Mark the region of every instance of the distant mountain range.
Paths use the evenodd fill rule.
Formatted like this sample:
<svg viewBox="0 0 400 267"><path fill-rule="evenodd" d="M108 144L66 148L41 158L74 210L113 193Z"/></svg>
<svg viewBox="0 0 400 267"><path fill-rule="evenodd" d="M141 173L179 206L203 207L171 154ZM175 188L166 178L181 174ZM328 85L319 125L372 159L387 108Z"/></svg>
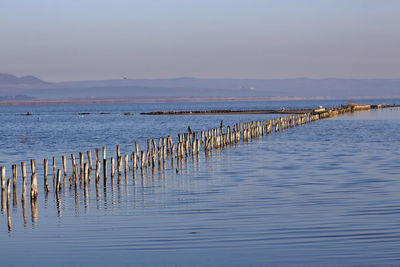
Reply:
<svg viewBox="0 0 400 267"><path fill-rule="evenodd" d="M280 98L291 99L319 98L334 99L370 98L400 98L400 79L341 79L337 78L315 79L304 78L282 79L270 79L266 80L256 79L211 79L189 78L154 79L125 79L63 82L59 83L49 83L32 76L17 77L10 74L0 74L0 97L13 97L19 95L41 99L89 99L136 98L242 98L256 99L261 98L279 99Z"/></svg>
<svg viewBox="0 0 400 267"><path fill-rule="evenodd" d="M13 75L0 73L0 88L6 88L8 87L13 88L26 87L24 88L30 87L34 87L47 86L51 83L46 82L35 77L31 75L21 77L17 77Z"/></svg>

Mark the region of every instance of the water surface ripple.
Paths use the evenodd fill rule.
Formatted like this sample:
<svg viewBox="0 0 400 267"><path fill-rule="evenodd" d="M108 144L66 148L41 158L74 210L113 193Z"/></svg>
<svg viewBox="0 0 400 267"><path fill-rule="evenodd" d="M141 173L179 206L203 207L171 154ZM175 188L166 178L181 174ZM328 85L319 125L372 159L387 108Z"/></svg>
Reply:
<svg viewBox="0 0 400 267"><path fill-rule="evenodd" d="M18 177L18 205L10 207L12 230L8 232L7 211L0 214L0 234L3 240L0 246L2 265L22 265L49 266L86 265L193 266L255 266L266 265L321 266L400 265L400 227L400 115L400 109L377 110L346 115L305 125L214 152L208 158L202 153L197 157L184 159L179 175L167 160L165 169L156 167L134 177L131 171L118 185L118 178L113 185L109 179L105 188L101 179L98 189L93 179L85 191L83 186L76 189L66 187L57 198L53 191L44 196L41 163L44 157L57 156L57 165L61 167L61 156L107 145L109 157L115 154L115 145L120 143L122 154L133 151L133 142L138 140L144 149L145 139L177 134L186 131L188 124L195 131L219 126L220 120L226 125L241 121L271 119L272 115L245 115L162 117L124 116L123 112L153 111L162 109L179 110L179 104L144 104L138 105L118 105L15 107L2 107L0 118L2 122L0 164L6 166L10 177L10 165L31 158L37 158L39 196L37 206L37 218L32 219L31 203L27 201L24 208L20 200L21 178ZM254 102L249 108L259 107L268 108L285 104L272 102ZM314 102L301 101L288 104L301 107L315 106ZM32 112L35 116L16 116L25 110ZM229 107L240 108L243 102L232 102ZM212 109L218 104L203 104L205 109ZM81 116L76 114L88 110L91 115ZM48 178L52 188L52 167ZM340 103L326 102L332 106ZM97 114L104 111L112 114Z"/></svg>

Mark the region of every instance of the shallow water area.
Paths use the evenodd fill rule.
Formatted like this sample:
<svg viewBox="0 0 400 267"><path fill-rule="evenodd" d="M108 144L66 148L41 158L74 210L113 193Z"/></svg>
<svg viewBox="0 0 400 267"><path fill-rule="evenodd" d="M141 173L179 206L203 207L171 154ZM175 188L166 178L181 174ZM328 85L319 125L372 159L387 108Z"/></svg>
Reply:
<svg viewBox="0 0 400 267"><path fill-rule="evenodd" d="M8 107L0 112L0 118L4 126L1 130L1 165L7 166L7 177L11 176L11 165L33 158L37 159L39 196L36 207L32 207L28 198L24 206L21 201L21 176L18 177L18 205L9 204L12 229L9 231L6 210L0 216L0 234L4 240L0 246L2 265L54 266L84 265L195 266L291 265L295 266L380 265L399 265L398 249L400 245L400 161L400 109L370 110L318 121L216 151L208 156L203 153L183 159L176 173L177 161L166 160L165 166L158 166L134 173L130 171L119 180L109 177L105 187L102 178L97 187L94 180L77 188L66 186L57 196L52 189L53 169L49 168L50 193L46 195L43 190L42 159L56 156L58 169L61 164L61 155L68 155L107 145L107 156L115 156L115 144L121 144L121 154L132 152L136 140L144 150L146 139L178 134L186 131L189 124L193 131L218 127L222 119L225 126L238 122L271 119L277 115L171 116L123 116L124 112L189 109L222 107L217 103L182 106L171 104L61 106L57 107L32 107L33 116L18 116L27 107ZM230 108L274 108L282 106L314 108L318 102L299 101L284 104L275 102L223 103ZM345 104L337 101L323 103L327 105ZM88 111L90 115L78 115ZM111 114L100 114L104 110Z"/></svg>

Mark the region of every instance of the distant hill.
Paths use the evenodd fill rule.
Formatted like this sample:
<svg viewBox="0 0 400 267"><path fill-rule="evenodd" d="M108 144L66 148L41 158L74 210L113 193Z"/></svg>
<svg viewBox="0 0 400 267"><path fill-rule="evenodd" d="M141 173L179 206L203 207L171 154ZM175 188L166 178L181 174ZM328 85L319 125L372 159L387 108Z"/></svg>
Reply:
<svg viewBox="0 0 400 267"><path fill-rule="evenodd" d="M80 81L75 81L55 83L49 83L32 76L17 77L10 74L0 74L0 96L4 99L14 99L18 94L27 97L33 97L38 100L53 99L106 99L143 98L162 99L185 98L241 98L256 99L260 98L283 99L309 99L314 98L337 99L376 98L400 98L400 79L343 79L337 78L315 79L304 78L282 79L207 79L186 77L165 79L127 79Z"/></svg>
<svg viewBox="0 0 400 267"><path fill-rule="evenodd" d="M23 87L25 88L30 87L34 87L47 86L51 84L35 77L31 75L21 77L17 77L13 75L9 74L0 73L0 87L22 88Z"/></svg>

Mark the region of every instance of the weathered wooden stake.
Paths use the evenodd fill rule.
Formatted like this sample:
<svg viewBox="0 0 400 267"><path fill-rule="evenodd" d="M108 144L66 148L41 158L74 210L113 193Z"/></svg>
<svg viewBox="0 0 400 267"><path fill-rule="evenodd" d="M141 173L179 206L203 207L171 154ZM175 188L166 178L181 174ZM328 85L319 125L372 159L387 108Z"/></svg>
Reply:
<svg viewBox="0 0 400 267"><path fill-rule="evenodd" d="M62 156L63 168L64 176L67 176L67 167L66 156L64 155Z"/></svg>
<svg viewBox="0 0 400 267"><path fill-rule="evenodd" d="M56 160L54 156L53 157L53 168L54 178L56 175Z"/></svg>
<svg viewBox="0 0 400 267"><path fill-rule="evenodd" d="M22 199L25 199L27 183L26 178L27 178L26 175L26 164L25 162L21 162L22 179L22 187L23 185L22 192Z"/></svg>
<svg viewBox="0 0 400 267"><path fill-rule="evenodd" d="M4 190L5 190L5 185L6 181L5 174L5 170L6 170L4 166L2 166L0 167L1 169L1 189Z"/></svg>
<svg viewBox="0 0 400 267"><path fill-rule="evenodd" d="M36 163L34 159L32 159L31 162L31 171L32 175L34 173L36 173Z"/></svg>
<svg viewBox="0 0 400 267"><path fill-rule="evenodd" d="M104 185L106 185L107 181L107 159L103 159L103 171L104 181Z"/></svg>
<svg viewBox="0 0 400 267"><path fill-rule="evenodd" d="M84 156L83 152L79 152L80 162L80 170L81 174L83 174L84 162Z"/></svg>
<svg viewBox="0 0 400 267"><path fill-rule="evenodd" d="M137 159L138 157L136 152L133 152L133 159L132 157L133 163L133 170L135 171L136 170L138 166L137 165Z"/></svg>
<svg viewBox="0 0 400 267"><path fill-rule="evenodd" d="M101 164L99 160L97 160L96 163L96 171L95 175L96 183L99 181L100 171L100 166Z"/></svg>
<svg viewBox="0 0 400 267"><path fill-rule="evenodd" d="M88 163L89 165L88 166L91 171L92 169L92 159L91 152L89 149L87 152L88 159Z"/></svg>
<svg viewBox="0 0 400 267"><path fill-rule="evenodd" d="M124 168L125 172L126 173L127 173L129 168L127 167L129 167L128 162L129 157L128 154L125 154L124 158L125 156L125 170Z"/></svg>
<svg viewBox="0 0 400 267"><path fill-rule="evenodd" d="M111 177L114 177L115 173L115 161L114 157L111 157Z"/></svg>
<svg viewBox="0 0 400 267"><path fill-rule="evenodd" d="M88 163L84 163L84 184L87 184L88 180L88 176L89 168Z"/></svg>
<svg viewBox="0 0 400 267"><path fill-rule="evenodd" d="M75 157L75 155L74 154L71 154L71 160L73 169L76 164Z"/></svg>
<svg viewBox="0 0 400 267"><path fill-rule="evenodd" d="M143 169L146 164L145 165L146 161L146 158L145 151L142 150L141 153L141 169Z"/></svg>
<svg viewBox="0 0 400 267"><path fill-rule="evenodd" d="M47 176L48 174L48 160L46 157L44 160L44 188L47 193L48 190Z"/></svg>

